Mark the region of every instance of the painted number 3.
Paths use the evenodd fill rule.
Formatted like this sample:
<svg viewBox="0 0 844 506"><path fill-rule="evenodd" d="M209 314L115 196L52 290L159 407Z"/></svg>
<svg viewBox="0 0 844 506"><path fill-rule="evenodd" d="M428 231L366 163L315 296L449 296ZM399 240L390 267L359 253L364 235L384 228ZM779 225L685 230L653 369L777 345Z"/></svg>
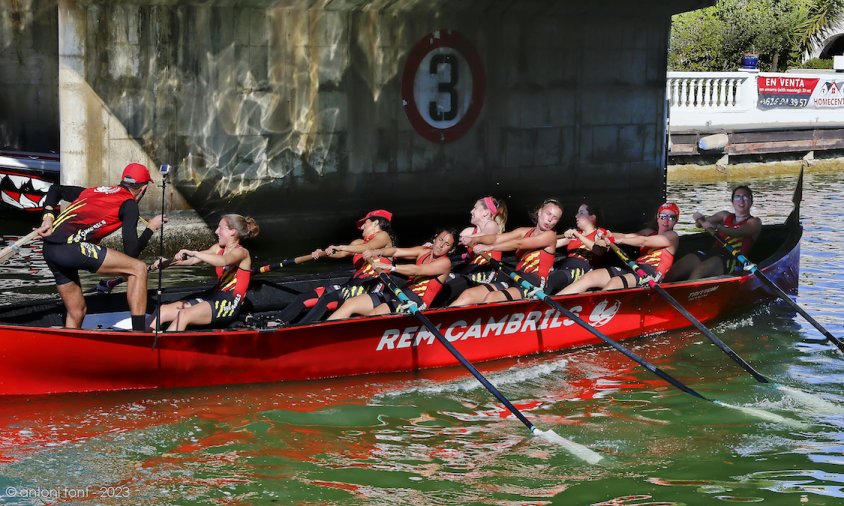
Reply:
<svg viewBox="0 0 844 506"><path fill-rule="evenodd" d="M401 93L403 106L409 121L417 133L433 142L442 143L452 142L465 134L477 119L484 101L485 83L485 74L478 51L465 39L454 31L439 30L428 34L415 44L409 54L403 71Z"/></svg>
<svg viewBox="0 0 844 506"><path fill-rule="evenodd" d="M441 53L432 56L429 69L430 74L438 77L438 84L437 88L439 93L438 101L429 101L429 114L432 120L437 121L450 121L454 120L459 109L457 87L459 76L459 67L457 58L454 54L448 53ZM447 100L443 95L448 96Z"/></svg>

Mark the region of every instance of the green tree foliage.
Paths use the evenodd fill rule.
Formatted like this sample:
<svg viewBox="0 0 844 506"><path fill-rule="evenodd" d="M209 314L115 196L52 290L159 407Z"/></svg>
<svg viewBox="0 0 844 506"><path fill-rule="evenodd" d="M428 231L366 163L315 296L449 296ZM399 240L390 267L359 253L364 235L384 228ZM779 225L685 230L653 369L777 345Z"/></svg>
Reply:
<svg viewBox="0 0 844 506"><path fill-rule="evenodd" d="M800 28L801 34L800 44L799 48L802 53L810 52L813 47L822 42L837 20L844 18L844 0L815 0L810 2L806 18Z"/></svg>
<svg viewBox="0 0 844 506"><path fill-rule="evenodd" d="M758 53L762 70L776 71L799 62L806 49L823 38L829 28L844 12L844 0L719 0L716 6L675 16L673 22L669 54L669 69L681 71L728 71L737 69L742 53Z"/></svg>

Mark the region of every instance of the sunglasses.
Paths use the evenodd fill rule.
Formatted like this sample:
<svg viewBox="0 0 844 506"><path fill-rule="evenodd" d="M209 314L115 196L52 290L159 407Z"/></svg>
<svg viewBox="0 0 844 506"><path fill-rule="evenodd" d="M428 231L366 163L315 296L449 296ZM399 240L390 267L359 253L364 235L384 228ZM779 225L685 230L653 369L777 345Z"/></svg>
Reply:
<svg viewBox="0 0 844 506"><path fill-rule="evenodd" d="M734 201L743 200L751 200L752 198L751 196L747 195L735 195L733 198Z"/></svg>
<svg viewBox="0 0 844 506"><path fill-rule="evenodd" d="M663 214L658 214L658 218L660 219L664 219L672 221L676 221L677 220L677 216L672 214L666 213L661 213Z"/></svg>

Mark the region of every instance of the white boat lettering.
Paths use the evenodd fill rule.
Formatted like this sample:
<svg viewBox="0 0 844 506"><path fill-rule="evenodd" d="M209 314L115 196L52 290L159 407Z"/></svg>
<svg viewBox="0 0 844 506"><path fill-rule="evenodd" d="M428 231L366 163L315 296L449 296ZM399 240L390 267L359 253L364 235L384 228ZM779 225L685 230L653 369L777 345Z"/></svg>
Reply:
<svg viewBox="0 0 844 506"><path fill-rule="evenodd" d="M459 327L467 327L467 322L463 320L458 320L449 326L444 333L444 335L448 341L452 342L458 340L462 337L463 331L455 332L455 329Z"/></svg>
<svg viewBox="0 0 844 506"><path fill-rule="evenodd" d="M491 333L495 332L493 333L497 336L501 335L504 328L504 325L508 319L508 316L503 316L500 321L496 321L494 317L490 317L488 321L485 329L483 333L483 337L487 337Z"/></svg>
<svg viewBox="0 0 844 506"><path fill-rule="evenodd" d="M416 336L414 342L414 346L418 346L423 339L427 340L427 344L433 344L435 337L433 334L426 329L422 328Z"/></svg>
<svg viewBox="0 0 844 506"><path fill-rule="evenodd" d="M512 334L516 332L520 329L525 317L523 313L515 313L510 316L508 323L505 326L503 333L506 334Z"/></svg>
<svg viewBox="0 0 844 506"><path fill-rule="evenodd" d="M542 311L534 311L529 313L525 319L520 331L524 332L528 330L535 331L537 330L537 324L538 320L542 317Z"/></svg>
<svg viewBox="0 0 844 506"><path fill-rule="evenodd" d="M617 314L620 308L621 304L620 300L615 300L612 304L607 300L603 300L598 303L592 311L589 317L590 322L593 326L598 327L605 325Z"/></svg>
<svg viewBox="0 0 844 506"><path fill-rule="evenodd" d="M383 334L375 351L379 351L385 348L390 349L395 349L395 341L401 333L398 329L388 329Z"/></svg>
<svg viewBox="0 0 844 506"><path fill-rule="evenodd" d="M580 314L583 310L583 306L575 306L569 309L573 314L579 318ZM555 326L563 325L567 327L572 325L576 322L568 318L564 318L561 323Z"/></svg>
<svg viewBox="0 0 844 506"><path fill-rule="evenodd" d="M553 309L523 313L514 313L500 317L477 318L471 322L460 319L449 324L441 330L444 337L451 342L539 331L574 325L573 321L563 316ZM424 343L430 345L435 343L436 337L423 326L411 326L401 329L388 329L383 332L375 351L409 348ZM605 301L596 306L589 317L595 326L604 325L612 319L620 307L620 302L614 300L612 304ZM584 308L578 304L569 310L578 317ZM442 324L435 327L439 330Z"/></svg>
<svg viewBox="0 0 844 506"><path fill-rule="evenodd" d="M482 322L482 318L477 318L469 327L465 333L463 334L462 339L465 340L471 338L480 338L481 336Z"/></svg>
<svg viewBox="0 0 844 506"><path fill-rule="evenodd" d="M542 322L539 326L539 330L545 330L548 328L550 319L555 316L555 313L558 313L553 309L549 309L545 311L545 314Z"/></svg>
<svg viewBox="0 0 844 506"><path fill-rule="evenodd" d="M718 290L720 286L715 286L688 293L688 300L691 301L705 297L714 292Z"/></svg>

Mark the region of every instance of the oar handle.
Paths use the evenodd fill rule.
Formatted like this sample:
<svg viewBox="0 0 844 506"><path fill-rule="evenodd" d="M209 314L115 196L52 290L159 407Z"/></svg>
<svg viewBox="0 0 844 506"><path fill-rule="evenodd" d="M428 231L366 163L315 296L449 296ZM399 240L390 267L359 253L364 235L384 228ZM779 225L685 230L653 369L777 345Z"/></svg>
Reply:
<svg viewBox="0 0 844 506"><path fill-rule="evenodd" d="M4 262L16 254L20 252L20 248L30 243L38 237L38 234L36 230L32 230L31 232L15 241L12 242L0 251L0 262Z"/></svg>
<svg viewBox="0 0 844 506"><path fill-rule="evenodd" d="M738 250L727 242L719 235L715 231L708 229L704 229L735 258L743 265L745 270L749 271L751 274L756 273L758 269L757 266L746 257Z"/></svg>
<svg viewBox="0 0 844 506"><path fill-rule="evenodd" d="M252 269L252 273L265 273L274 271L289 266L303 263L314 259L312 255L304 255L285 259L280 262L268 264Z"/></svg>
<svg viewBox="0 0 844 506"><path fill-rule="evenodd" d="M607 243L612 251L633 271L644 281L646 282L649 288L653 289L657 287L656 280L643 269L638 263L633 260L613 242L607 240Z"/></svg>

